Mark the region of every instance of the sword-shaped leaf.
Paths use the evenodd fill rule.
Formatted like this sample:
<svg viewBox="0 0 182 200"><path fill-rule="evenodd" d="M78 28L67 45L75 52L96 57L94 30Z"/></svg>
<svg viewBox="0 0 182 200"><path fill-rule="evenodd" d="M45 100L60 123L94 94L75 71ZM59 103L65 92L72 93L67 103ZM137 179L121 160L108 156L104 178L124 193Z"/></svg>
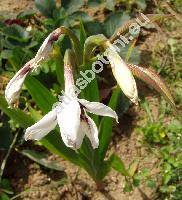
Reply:
<svg viewBox="0 0 182 200"><path fill-rule="evenodd" d="M61 167L59 162L57 161L52 161L48 159L48 155L44 153L37 152L33 150L31 150L25 149L27 150L17 151L19 152L23 155L27 157L37 163L47 168L58 171L64 171L63 167Z"/></svg>
<svg viewBox="0 0 182 200"><path fill-rule="evenodd" d="M169 89L165 83L160 77L157 73L152 70L148 68L143 68L143 67L132 64L127 64L130 69L135 76L143 81L154 88L157 91L164 96L166 100L170 103L172 107L176 110L175 103L173 98Z"/></svg>

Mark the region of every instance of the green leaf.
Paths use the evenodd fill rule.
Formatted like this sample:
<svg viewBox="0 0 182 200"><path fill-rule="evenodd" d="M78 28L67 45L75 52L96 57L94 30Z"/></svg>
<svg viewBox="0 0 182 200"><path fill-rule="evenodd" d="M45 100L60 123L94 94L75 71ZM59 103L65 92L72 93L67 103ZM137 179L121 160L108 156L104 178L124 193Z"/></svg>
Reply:
<svg viewBox="0 0 182 200"><path fill-rule="evenodd" d="M89 64L87 65L81 67L83 68L80 68L80 71L84 72L86 74L84 75L88 77L88 80L90 80L87 85L88 86L84 88L81 92L81 96L86 99L90 101L100 101L99 89L98 86L96 74L91 70L92 66ZM92 73L88 71L90 70L92 71L94 75L90 74ZM82 77L80 74L79 77ZM95 74L95 78L94 76Z"/></svg>
<svg viewBox="0 0 182 200"><path fill-rule="evenodd" d="M116 0L106 0L106 8L109 10L114 11L116 2Z"/></svg>
<svg viewBox="0 0 182 200"><path fill-rule="evenodd" d="M165 173L163 176L163 184L166 185L167 185L171 178L172 178L170 174L169 173Z"/></svg>
<svg viewBox="0 0 182 200"><path fill-rule="evenodd" d="M28 41L30 38L29 34L25 29L18 25L14 24L13 25L6 27L3 29L3 33L10 38L15 40L19 42L28 42Z"/></svg>
<svg viewBox="0 0 182 200"><path fill-rule="evenodd" d="M31 125L31 124L35 122L34 121L30 116L19 109L14 109L8 108L8 105L4 97L2 96L0 96L0 109L7 115L12 119L18 123L21 127L26 128Z"/></svg>
<svg viewBox="0 0 182 200"><path fill-rule="evenodd" d="M75 151L67 147L66 147L61 138L58 128L50 133L39 142L44 146L51 152L55 154L60 156L61 157L74 163L75 164L83 167L81 161L80 163L80 158L78 156L75 152Z"/></svg>
<svg viewBox="0 0 182 200"><path fill-rule="evenodd" d="M105 157L106 152L108 148L110 140L111 140L112 134L113 119L112 118L104 117L101 122L99 136L99 150L98 148L100 160L103 160ZM118 98L118 94L119 96L120 91L119 87L114 90L112 95L108 106L115 110L117 104Z"/></svg>
<svg viewBox="0 0 182 200"><path fill-rule="evenodd" d="M52 18L53 16L53 12L56 8L56 1L54 0L35 0L35 5L37 9L41 12L41 14L47 17L48 17Z"/></svg>
<svg viewBox="0 0 182 200"><path fill-rule="evenodd" d="M154 180L150 179L146 181L147 188L148 187L153 189L154 188L156 188L156 182Z"/></svg>
<svg viewBox="0 0 182 200"><path fill-rule="evenodd" d="M120 173L124 176L129 176L129 174L126 168L125 167L124 163L123 162L117 155L113 154L112 154L109 159L109 160L111 167Z"/></svg>
<svg viewBox="0 0 182 200"><path fill-rule="evenodd" d="M80 20L85 23L92 21L92 18L86 13L82 11L78 11L76 12L70 16L67 17L67 19L71 27L75 26L79 24Z"/></svg>
<svg viewBox="0 0 182 200"><path fill-rule="evenodd" d="M1 194L0 195L0 200L10 200L10 199L7 194L3 193Z"/></svg>
<svg viewBox="0 0 182 200"><path fill-rule="evenodd" d="M8 124L8 122L4 122L4 119L3 121L3 125L4 126L0 127L0 150L8 150L10 145L11 145L13 137L12 132L11 134L10 128Z"/></svg>
<svg viewBox="0 0 182 200"><path fill-rule="evenodd" d="M88 83L87 87L83 90L82 90L80 95L81 97L91 101L98 101L98 103L100 99L99 94L99 92L97 80L95 77L90 83ZM90 143L90 142L86 137L82 145L81 152L83 152L93 163L95 162L94 159L98 157L96 157L94 155L94 151L91 146ZM91 117L98 126L99 119L97 115L91 115ZM90 65L86 65L81 69L79 70L84 72L84 71L92 69ZM89 72L87 76L90 77L90 73ZM94 167L96 167L95 165ZM94 172L94 169L93 170Z"/></svg>
<svg viewBox="0 0 182 200"><path fill-rule="evenodd" d="M4 49L6 50L2 50L0 56L0 57L4 59L8 59L12 57L13 53L13 51L8 49Z"/></svg>
<svg viewBox="0 0 182 200"><path fill-rule="evenodd" d="M132 177L133 177L138 167L139 161L140 160L134 160L129 166L128 170L128 174Z"/></svg>
<svg viewBox="0 0 182 200"><path fill-rule="evenodd" d="M110 160L104 161L99 163L98 161L98 164L96 159L94 160L96 160L95 164L95 168L94 168L95 170L97 166L98 169L97 172L95 176L95 180L99 181L104 179L104 177L108 174L111 169L112 165L111 167ZM97 156L96 153L95 156Z"/></svg>
<svg viewBox="0 0 182 200"><path fill-rule="evenodd" d="M29 107L29 111L31 115L31 117L35 120L33 121L37 121L41 119L42 117L41 113L30 106Z"/></svg>
<svg viewBox="0 0 182 200"><path fill-rule="evenodd" d="M141 182L141 178L136 176L134 176L133 179L133 186L138 187L139 186Z"/></svg>
<svg viewBox="0 0 182 200"><path fill-rule="evenodd" d="M10 193L8 194L12 194L14 193L10 190L12 190L10 182L8 179L3 179L5 178L1 179L0 186L2 188L9 191Z"/></svg>
<svg viewBox="0 0 182 200"><path fill-rule="evenodd" d="M62 0L61 3L62 5L66 10L67 15L70 15L79 10L84 4L84 0L75 0L77 1L73 0Z"/></svg>
<svg viewBox="0 0 182 200"><path fill-rule="evenodd" d="M103 33L103 27L101 23L97 21L92 21L84 23L85 28L86 32L89 36L91 35L95 35L101 33L99 34Z"/></svg>
<svg viewBox="0 0 182 200"><path fill-rule="evenodd" d="M131 103L124 93L120 90L120 92L118 96L119 101L118 101L116 109L115 109L118 114L118 116L119 118L123 116L123 115L129 108L131 104Z"/></svg>
<svg viewBox="0 0 182 200"><path fill-rule="evenodd" d="M56 103L57 100L48 89L44 86L35 78L32 76L28 76L25 82L26 88L27 86L28 91L36 103L43 112L45 114L49 112L52 108L53 104Z"/></svg>
<svg viewBox="0 0 182 200"><path fill-rule="evenodd" d="M101 0L88 0L87 3L89 7L96 7L100 6L103 1Z"/></svg>
<svg viewBox="0 0 182 200"><path fill-rule="evenodd" d="M113 34L116 29L120 27L123 23L130 19L129 15L125 13L121 12L116 12L118 13L113 13L108 17L107 18L104 22L104 31L106 36L109 37Z"/></svg>
<svg viewBox="0 0 182 200"><path fill-rule="evenodd" d="M56 71L57 79L61 87L60 90L63 89L65 88L63 88L64 86L64 70L63 61L59 58L57 58L56 61Z"/></svg>
<svg viewBox="0 0 182 200"><path fill-rule="evenodd" d="M136 2L137 6L143 10L145 10L147 6L146 1L147 0L137 0Z"/></svg>
<svg viewBox="0 0 182 200"><path fill-rule="evenodd" d="M18 152L20 152L20 153L34 161L39 164L47 168L52 169L58 171L63 171L63 169L60 165L60 163L56 161L52 161L48 160L48 155L47 155L43 153L37 152L33 150L23 150Z"/></svg>
<svg viewBox="0 0 182 200"><path fill-rule="evenodd" d="M80 43L82 48L84 48L84 44L87 37L84 26L82 20L80 20Z"/></svg>
<svg viewBox="0 0 182 200"><path fill-rule="evenodd" d="M34 16L36 12L33 10L26 10L24 11L19 13L17 16L18 19L24 19L22 20L30 18Z"/></svg>
<svg viewBox="0 0 182 200"><path fill-rule="evenodd" d="M133 188L132 189L132 184L128 181L126 180L123 190L125 192L131 192Z"/></svg>

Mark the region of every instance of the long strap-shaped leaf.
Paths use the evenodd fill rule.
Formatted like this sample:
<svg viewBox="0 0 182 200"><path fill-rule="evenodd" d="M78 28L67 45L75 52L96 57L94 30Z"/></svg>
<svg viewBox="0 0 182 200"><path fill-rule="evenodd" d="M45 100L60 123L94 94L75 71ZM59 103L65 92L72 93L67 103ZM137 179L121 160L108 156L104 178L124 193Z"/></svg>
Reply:
<svg viewBox="0 0 182 200"><path fill-rule="evenodd" d="M100 161L104 160L105 156L106 153L109 145L110 139L111 141L112 134L113 120L112 118L104 117L101 122L99 134L99 143L98 156ZM116 109L118 98L120 92L120 88L118 86L113 92L108 106L112 108L112 109Z"/></svg>
<svg viewBox="0 0 182 200"><path fill-rule="evenodd" d="M144 18L141 16L137 16L139 17L129 20L123 24L124 25L117 29L116 32L111 36L110 41L112 43L122 34L126 33L127 30L128 32L129 27L132 23L136 23L136 19L139 19L140 21L144 21ZM159 20L162 19L169 17L172 17L172 15L156 14L148 14L146 15L145 15L148 19L150 22L151 23Z"/></svg>
<svg viewBox="0 0 182 200"><path fill-rule="evenodd" d="M148 68L143 68L143 67L132 64L128 64L128 66L134 75L138 78L142 80L151 86L157 91L165 97L168 102L169 102L172 106L176 111L175 103L172 96L170 91L166 84L164 82L157 73L152 70Z"/></svg>

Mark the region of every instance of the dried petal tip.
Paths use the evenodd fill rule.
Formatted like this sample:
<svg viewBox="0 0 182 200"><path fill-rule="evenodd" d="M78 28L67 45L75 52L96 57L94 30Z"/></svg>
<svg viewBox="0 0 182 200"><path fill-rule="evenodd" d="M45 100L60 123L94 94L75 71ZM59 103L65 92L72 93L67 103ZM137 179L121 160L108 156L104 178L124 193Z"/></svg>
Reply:
<svg viewBox="0 0 182 200"><path fill-rule="evenodd" d="M49 42L53 42L58 40L59 37L62 33L61 29L59 28L55 30L50 34Z"/></svg>
<svg viewBox="0 0 182 200"><path fill-rule="evenodd" d="M58 40L59 37L62 33L60 28L57 29L50 33L46 39L44 41L38 51L34 59L35 61L34 65L34 69L36 69L38 65L39 67L40 62L41 62L47 58L52 50L53 44L53 42Z"/></svg>

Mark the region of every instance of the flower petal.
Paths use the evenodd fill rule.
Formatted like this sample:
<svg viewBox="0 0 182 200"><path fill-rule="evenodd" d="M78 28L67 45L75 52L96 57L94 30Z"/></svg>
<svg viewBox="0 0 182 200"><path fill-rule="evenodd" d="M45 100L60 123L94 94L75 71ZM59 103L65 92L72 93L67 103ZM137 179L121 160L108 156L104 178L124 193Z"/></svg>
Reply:
<svg viewBox="0 0 182 200"><path fill-rule="evenodd" d="M93 149L98 148L99 144L98 131L97 127L94 121L85 113L84 116L84 118L82 118L80 127L81 127L82 130L86 135L89 139L92 145Z"/></svg>
<svg viewBox="0 0 182 200"><path fill-rule="evenodd" d="M110 62L113 74L118 84L122 90L125 95L134 103L137 104L138 102L138 94L135 80L130 70L126 64L113 47L110 44L110 48L106 50L106 55Z"/></svg>
<svg viewBox="0 0 182 200"><path fill-rule="evenodd" d="M31 71L31 66L34 61L34 59L31 60L27 63L25 64L23 68L21 68L9 82L5 90L5 97L7 101L10 106L18 99L21 91L22 86L26 77Z"/></svg>
<svg viewBox="0 0 182 200"><path fill-rule="evenodd" d="M66 105L64 102L64 106L62 110L58 112L57 113L57 117L58 123L60 128L61 136L65 145L71 148L76 149L79 147L80 143L79 133L80 121L80 117L81 111L80 106L77 100L75 99L71 99Z"/></svg>
<svg viewBox="0 0 182 200"><path fill-rule="evenodd" d="M39 121L30 127L27 128L24 136L25 140L31 140L29 139L35 140L39 140L43 138L46 135L52 130L56 127L57 123L57 118L55 109L54 109L47 114Z"/></svg>
<svg viewBox="0 0 182 200"><path fill-rule="evenodd" d="M78 135L76 143L76 147L75 150L80 148L82 144L85 134L84 130L83 132L83 127L81 125L81 120L80 122L80 126L78 131Z"/></svg>
<svg viewBox="0 0 182 200"><path fill-rule="evenodd" d="M110 117L115 118L118 123L118 117L115 111L113 110L109 107L101 103L97 102L90 102L84 99L78 99L79 102L84 106L85 110L91 113L102 116L106 116Z"/></svg>

